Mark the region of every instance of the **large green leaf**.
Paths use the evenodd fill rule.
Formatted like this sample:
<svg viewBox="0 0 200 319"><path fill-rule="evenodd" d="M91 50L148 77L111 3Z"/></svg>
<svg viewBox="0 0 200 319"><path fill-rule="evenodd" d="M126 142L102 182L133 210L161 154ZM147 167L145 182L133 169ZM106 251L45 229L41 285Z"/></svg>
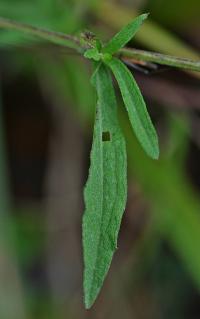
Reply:
<svg viewBox="0 0 200 319"><path fill-rule="evenodd" d="M152 123L149 115L143 98L139 88L131 73L128 69L119 59L114 58L106 62L113 72L119 85L124 103L128 112L129 118L134 131L139 141L146 152L151 158L157 159L159 155L159 151L158 140L156 132Z"/></svg>
<svg viewBox="0 0 200 319"><path fill-rule="evenodd" d="M135 19L120 30L104 47L102 51L110 54L113 54L123 47L129 42L139 29L143 22L148 16L148 14L142 14Z"/></svg>
<svg viewBox="0 0 200 319"><path fill-rule="evenodd" d="M113 254L117 246L117 238L123 213L125 206L127 194L127 179L126 172L127 168L126 151L124 138L120 130L117 117L117 107L111 78L107 67L101 64L98 68L93 77L93 83L97 91L98 99L92 149L91 154L91 164L89 172L89 177L85 188L84 195L85 203L86 207L83 219L83 236L84 258L84 291L86 308L90 308L97 296L107 273L112 259Z"/></svg>

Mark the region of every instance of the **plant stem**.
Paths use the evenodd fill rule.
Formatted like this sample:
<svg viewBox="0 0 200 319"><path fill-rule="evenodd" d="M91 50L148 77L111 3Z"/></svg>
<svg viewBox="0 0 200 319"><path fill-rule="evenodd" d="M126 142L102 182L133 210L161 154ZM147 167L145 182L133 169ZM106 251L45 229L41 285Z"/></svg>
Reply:
<svg viewBox="0 0 200 319"><path fill-rule="evenodd" d="M138 59L136 60L147 61L157 63L163 65L170 66L183 69L187 69L192 71L196 71L200 72L200 59L199 61L195 61L188 59L180 58L176 57L153 52L135 49L128 48L124 48L119 51L119 53L120 57L127 58Z"/></svg>
<svg viewBox="0 0 200 319"><path fill-rule="evenodd" d="M67 34L59 32L52 31L45 29L14 21L4 18L0 18L0 28L2 28L20 31L30 35L39 37L40 39L47 40L51 42L59 45L65 48L67 47L75 50L80 53L84 52L86 48L86 42L85 45L81 42L80 38ZM122 58L130 58L139 60L144 61L154 62L160 64L168 66L172 66L177 68L188 69L188 70L200 72L200 61L195 61L188 59L180 58L152 52L135 49L127 48L123 48L116 54Z"/></svg>
<svg viewBox="0 0 200 319"><path fill-rule="evenodd" d="M78 51L78 52L82 51L81 41L77 37L59 32L52 31L45 29L26 24L17 22L9 19L0 17L0 28L2 28L20 31L32 36L36 36L44 40L48 40L49 41L63 46L72 48Z"/></svg>

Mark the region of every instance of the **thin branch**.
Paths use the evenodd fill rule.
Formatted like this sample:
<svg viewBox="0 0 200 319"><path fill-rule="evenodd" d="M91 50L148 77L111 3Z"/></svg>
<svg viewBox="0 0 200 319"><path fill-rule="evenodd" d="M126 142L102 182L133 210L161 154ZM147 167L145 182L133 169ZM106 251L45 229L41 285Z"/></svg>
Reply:
<svg viewBox="0 0 200 319"><path fill-rule="evenodd" d="M170 66L183 69L188 69L188 70L200 72L200 60L198 61L193 61L193 60L176 57L153 52L135 49L128 48L124 48L119 51L118 56L119 54L121 58L130 58L143 61L147 61L157 63L163 65Z"/></svg>
<svg viewBox="0 0 200 319"><path fill-rule="evenodd" d="M36 36L44 40L47 40L51 42L59 45L65 48L67 47L75 50L80 53L84 52L86 48L80 39L80 38L67 34L59 32L52 31L45 29L14 21L4 18L0 18L0 28L20 31L30 35L31 36ZM135 59L142 61L147 61L156 63L168 66L200 72L200 61L195 61L188 59L180 58L152 52L135 49L127 48L123 48L116 54L122 58Z"/></svg>
<svg viewBox="0 0 200 319"><path fill-rule="evenodd" d="M80 52L82 49L81 43L79 39L77 37L59 32L52 31L45 29L26 24L17 22L12 20L0 17L0 28L15 30L23 32L31 36L36 36L44 40L48 40L49 41L63 46L72 48Z"/></svg>

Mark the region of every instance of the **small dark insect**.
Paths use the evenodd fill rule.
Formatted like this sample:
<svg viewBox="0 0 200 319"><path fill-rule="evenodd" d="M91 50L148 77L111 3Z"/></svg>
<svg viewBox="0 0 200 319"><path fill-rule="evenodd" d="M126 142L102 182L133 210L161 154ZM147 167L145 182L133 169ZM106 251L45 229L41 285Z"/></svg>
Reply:
<svg viewBox="0 0 200 319"><path fill-rule="evenodd" d="M87 30L85 31L82 33L81 32L81 37L85 43L86 43L88 47L93 47L97 46L95 45L97 40L96 35L90 31Z"/></svg>
<svg viewBox="0 0 200 319"><path fill-rule="evenodd" d="M96 38L95 34L90 31L86 30L86 31L82 33L83 36L86 40L91 41L95 39L96 39Z"/></svg>

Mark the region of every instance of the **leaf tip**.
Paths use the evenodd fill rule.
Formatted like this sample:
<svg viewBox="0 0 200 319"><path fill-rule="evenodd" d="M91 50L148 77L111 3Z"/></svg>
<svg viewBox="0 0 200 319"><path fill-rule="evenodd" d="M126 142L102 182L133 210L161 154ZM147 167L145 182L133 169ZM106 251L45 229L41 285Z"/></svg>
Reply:
<svg viewBox="0 0 200 319"><path fill-rule="evenodd" d="M144 19L143 20L147 19L150 14L150 12L148 12L143 14L140 16Z"/></svg>
<svg viewBox="0 0 200 319"><path fill-rule="evenodd" d="M154 160L158 160L159 158L160 153L159 148L158 141L157 141L153 148L151 152L147 154Z"/></svg>
<svg viewBox="0 0 200 319"><path fill-rule="evenodd" d="M88 310L92 307L95 301L96 297L95 295L95 297L91 297L91 295L87 293L85 293L84 297L84 301L85 309Z"/></svg>
<svg viewBox="0 0 200 319"><path fill-rule="evenodd" d="M158 152L154 153L154 156L153 154L152 159L157 160L159 159L159 149Z"/></svg>
<svg viewBox="0 0 200 319"><path fill-rule="evenodd" d="M86 300L84 301L85 309L88 310L92 307L92 303L90 303L90 302Z"/></svg>

